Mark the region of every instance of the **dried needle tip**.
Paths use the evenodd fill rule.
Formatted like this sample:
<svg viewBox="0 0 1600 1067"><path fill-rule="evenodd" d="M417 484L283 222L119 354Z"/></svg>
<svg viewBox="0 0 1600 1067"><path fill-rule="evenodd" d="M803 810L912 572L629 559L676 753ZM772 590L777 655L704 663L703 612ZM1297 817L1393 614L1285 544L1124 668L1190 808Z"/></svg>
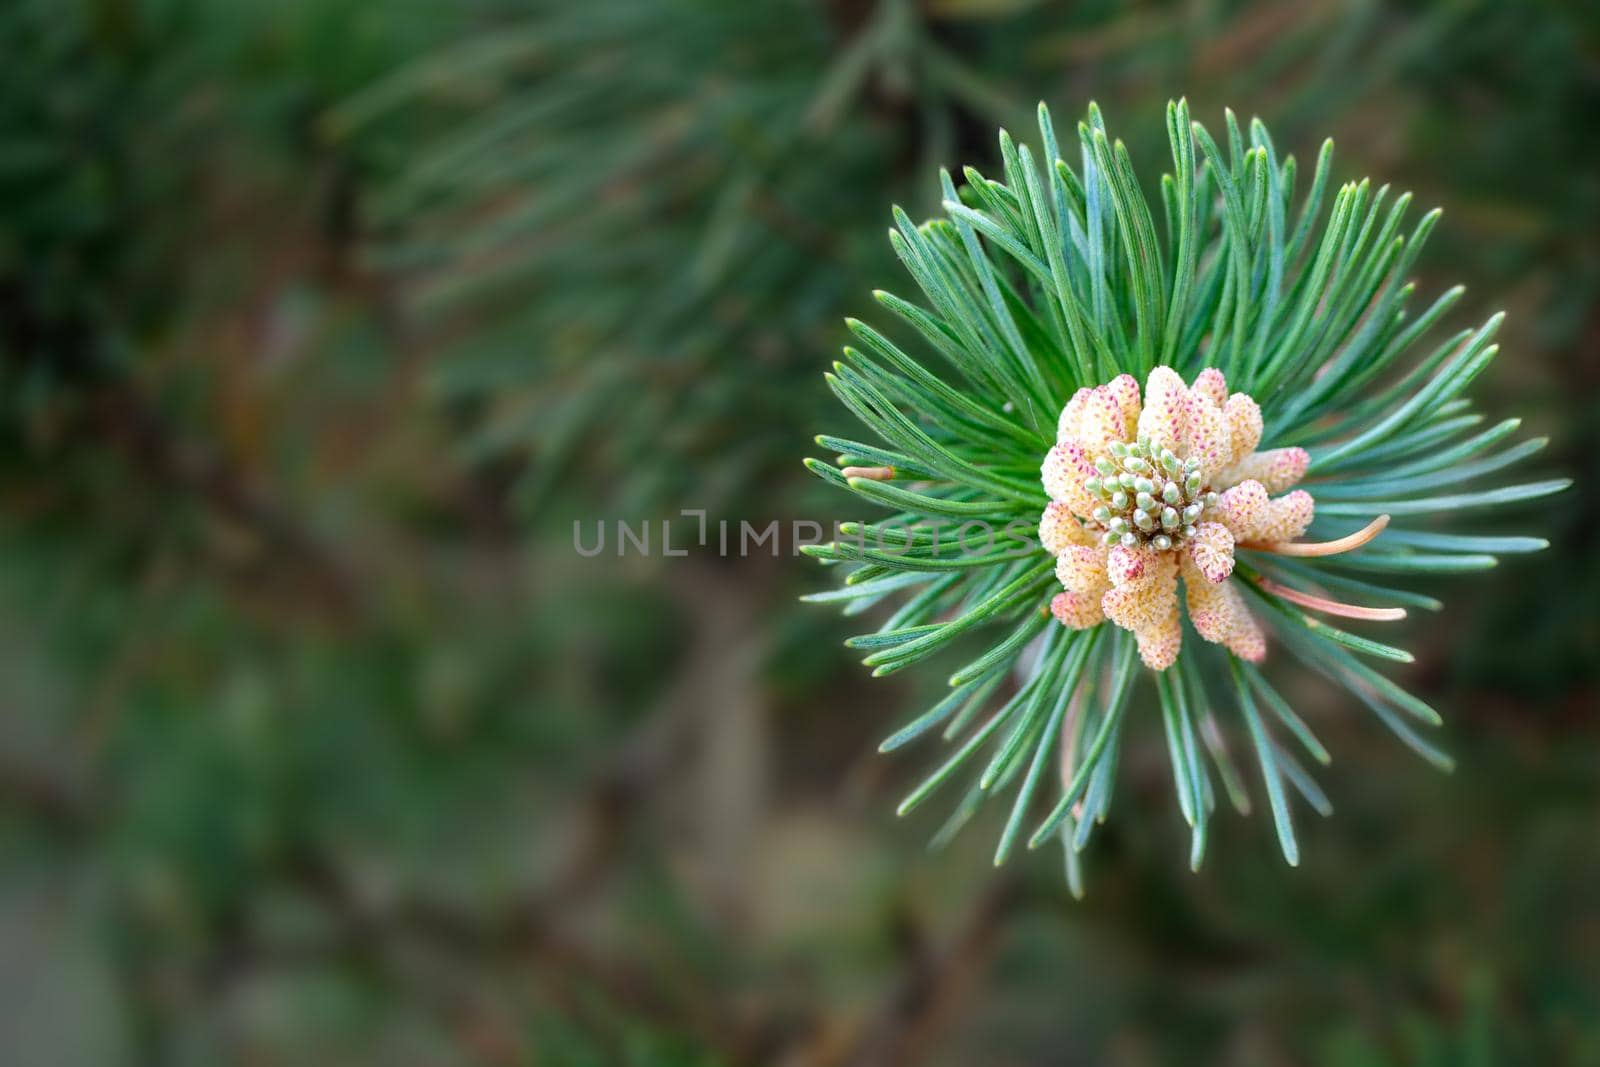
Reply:
<svg viewBox="0 0 1600 1067"><path fill-rule="evenodd" d="M895 469L891 466L869 467L849 466L842 469L841 474L845 479L858 478L876 481L891 481L895 476Z"/></svg>
<svg viewBox="0 0 1600 1067"><path fill-rule="evenodd" d="M1336 555L1358 549L1373 540L1389 523L1390 516L1385 514L1377 517L1365 527L1344 537L1332 541L1311 543L1291 542L1272 542L1247 543L1240 546L1252 550L1294 557L1315 557Z"/></svg>
<svg viewBox="0 0 1600 1067"><path fill-rule="evenodd" d="M1405 618L1407 614L1404 608L1376 608L1347 604L1289 588L1264 577L1258 580L1258 584L1262 589L1279 597L1307 608L1346 618L1377 621L1397 621Z"/></svg>

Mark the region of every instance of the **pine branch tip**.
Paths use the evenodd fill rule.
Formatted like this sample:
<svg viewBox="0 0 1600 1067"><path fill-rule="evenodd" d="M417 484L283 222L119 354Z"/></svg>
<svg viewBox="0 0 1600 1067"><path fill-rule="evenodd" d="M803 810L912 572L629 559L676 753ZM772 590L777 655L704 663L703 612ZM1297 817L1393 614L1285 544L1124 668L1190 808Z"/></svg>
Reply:
<svg viewBox="0 0 1600 1067"><path fill-rule="evenodd" d="M1154 407L1148 373L1214 369L1204 385L1173 384L1196 404L1233 389L1260 400L1256 438L1299 451L1293 477L1267 488L1269 501L1301 479L1333 533L1366 521L1368 526L1332 541L1311 542L1312 508L1239 528L1265 542L1236 537L1231 593L1261 613L1261 648L1280 642L1393 723L1390 711L1438 727L1439 715L1363 659L1415 664L1417 656L1310 616L1399 622L1412 607L1441 612L1442 600L1344 575L1346 571L1460 571L1497 564L1491 553L1547 550L1549 538L1462 537L1404 528L1365 552L1390 521L1566 491L1572 478L1430 497L1418 491L1489 473L1547 445L1537 436L1498 466L1459 463L1498 441L1450 438L1480 420L1463 392L1496 354L1504 310L1453 339L1392 388L1386 366L1438 325L1467 286L1453 286L1419 310L1405 301L1433 287L1407 276L1441 210L1379 179L1340 180L1330 168L1336 139L1325 138L1315 161L1279 152L1263 119L1224 108L1227 130L1194 119L1186 95L1167 99L1165 137L1173 161L1156 188L1134 172L1127 142L1108 131L1096 100L1076 120L1087 175L1060 158L1074 115L1056 127L1048 102L1036 100L1039 142L998 129L1004 173L987 178L974 166L936 167L942 211L919 223L893 205L892 247L922 289L915 301L875 288L871 296L916 335L903 350L853 315L843 320L856 341L824 373L825 382L877 438L814 437L836 461L804 460L823 479L915 516L1020 518L1056 560L962 559L914 535L907 560L850 550L855 538L801 550L867 585L863 592L838 594L853 615L883 602L896 613L862 647L874 678L904 669L961 635L971 639L1002 624L1013 632L945 679L952 696L877 746L884 755L925 733L940 733L961 750L895 809L903 818L984 746L1000 741L999 763L960 784L967 795L929 847L939 847L1027 761L1018 759L1043 714L1054 715L993 858L993 867L1059 838L1066 854L1068 888L1082 899L1081 852L1106 813L1086 793L1096 760L1116 753L1127 679L1145 675L1126 623L1110 648L1080 636L1107 602L1072 588L1060 567L1115 581L1108 556L1063 560L1058 542L1090 526L1100 549L1125 536L1163 552L1177 548L1177 535L1150 528L1168 491L1188 507L1187 475L1118 489L1087 468L1111 442L1150 448L1132 427ZM1301 866L1287 787L1326 817L1333 807L1307 772L1334 762L1293 709L1240 686L1267 792L1260 810L1243 794L1248 761L1230 754L1215 722L1210 674L1223 660L1185 630L1181 671L1155 673L1167 714L1179 813L1191 831L1190 872L1202 871L1210 816L1221 806L1272 822L1287 866ZM1211 421L1175 429L1174 454L1223 442L1201 476L1218 497L1241 483L1242 437L1225 409L1220 431ZM1057 748L1067 765L1056 804L1030 835L1023 820ZM1105 676L1124 694L1086 723L1078 687ZM1053 410L1076 388L1113 393L1118 409ZM1131 499L1123 530L1094 528L1095 500ZM1404 725L1394 731L1443 771L1455 764ZM1041 495L1039 458L1052 439L1080 451L1047 469ZM1052 601L1067 628L1050 626L1052 561L1068 594ZM1134 376L1133 415L1121 406L1121 375ZM1273 734L1287 728L1306 748L1292 756ZM1096 730L1093 755L1075 762L1074 747ZM1351 552L1326 573L1305 564ZM946 363L924 368L911 343ZM1222 780L1206 775L1202 739ZM1314 185L1303 201L1292 188L1297 177Z"/></svg>

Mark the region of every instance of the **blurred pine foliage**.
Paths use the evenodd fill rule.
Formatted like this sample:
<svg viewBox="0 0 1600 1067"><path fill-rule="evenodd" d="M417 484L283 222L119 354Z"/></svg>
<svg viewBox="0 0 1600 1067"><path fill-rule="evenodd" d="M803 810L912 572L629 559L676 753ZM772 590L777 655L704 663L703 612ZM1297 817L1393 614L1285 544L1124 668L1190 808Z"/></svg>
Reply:
<svg viewBox="0 0 1600 1067"><path fill-rule="evenodd" d="M1584 1063L1600 1057L1593 776L1597 574L1590 538L1600 389L1595 112L1600 19L1572 5L1209 2L1056 5L1014 0L365 4L352 0L16 0L0 17L0 780L0 1025L10 1062L1096 1063ZM568 521L599 505L626 516L701 504L760 519L811 507L813 489L792 460L831 401L816 378L871 288L902 283L883 237L890 202L921 215L937 203L936 164L991 163L994 124L1023 128L1040 97L1071 112L1094 96L1121 128L1179 93L1209 119L1226 103L1262 114L1287 149L1332 128L1353 172L1383 174L1450 216L1428 257L1512 312L1490 391L1550 435L1580 490L1552 506L1550 557L1495 576L1422 643L1421 688L1459 711L1457 777L1427 780L1339 707L1305 707L1362 780L1336 768L1331 790L1349 801L1292 880L1225 820L1217 851L1246 859L1194 879L1179 870L1176 820L1122 818L1085 909L1062 904L1055 872L986 884L988 833L935 859L905 853L875 816L905 785L876 762L838 763L867 745L879 716L825 623L789 601L816 582L798 563L574 562ZM1128 807L1163 788L1160 763L1129 752Z"/></svg>

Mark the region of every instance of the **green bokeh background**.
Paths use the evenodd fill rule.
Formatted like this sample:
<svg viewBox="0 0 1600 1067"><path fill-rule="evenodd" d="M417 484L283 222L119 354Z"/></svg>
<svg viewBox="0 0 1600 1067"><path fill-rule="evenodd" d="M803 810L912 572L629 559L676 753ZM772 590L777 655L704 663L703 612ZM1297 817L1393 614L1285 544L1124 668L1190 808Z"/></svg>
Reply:
<svg viewBox="0 0 1600 1067"><path fill-rule="evenodd" d="M1052 3L1008 0L600 0L593 2L278 0L16 0L0 8L0 826L0 1057L8 1064L1257 1065L1600 1064L1600 577L1593 534L1600 516L1600 12L1568 3ZM1158 728L1131 731L1113 820L1088 856L1089 898L1073 903L1051 850L993 871L984 818L938 855L923 849L941 815L891 815L929 752L878 758L875 742L931 694L939 673L871 682L839 646L849 624L794 600L827 580L803 558L578 557L571 523L668 518L687 506L733 522L857 517L798 466L813 433L851 428L819 380L852 315L873 315L872 288L910 290L884 239L890 204L935 211L938 166L992 168L997 125L1026 136L1040 98L1065 122L1095 98L1147 177L1164 165L1163 103L1179 94L1215 129L1225 105L1262 118L1304 166L1331 133L1338 181L1369 174L1445 211L1419 269L1424 294L1464 281L1463 321L1507 309L1501 356L1478 387L1486 409L1554 440L1541 465L1578 486L1502 524L1552 539L1551 551L1437 585L1447 611L1404 625L1419 661L1399 676L1446 712L1456 774L1433 773L1347 700L1290 670L1283 681L1333 751L1330 821L1301 820L1303 866L1284 868L1264 817L1221 819L1203 873L1191 876Z"/></svg>

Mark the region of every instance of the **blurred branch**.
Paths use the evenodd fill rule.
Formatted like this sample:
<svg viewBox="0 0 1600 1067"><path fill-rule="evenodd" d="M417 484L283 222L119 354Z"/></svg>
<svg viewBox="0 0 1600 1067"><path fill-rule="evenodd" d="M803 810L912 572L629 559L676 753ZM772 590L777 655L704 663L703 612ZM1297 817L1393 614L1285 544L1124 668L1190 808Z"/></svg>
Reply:
<svg viewBox="0 0 1600 1067"><path fill-rule="evenodd" d="M339 616L348 616L357 605L357 586L349 565L316 540L292 515L214 451L206 450L193 441L180 440L161 416L132 386L117 386L101 393L92 406L91 420L99 434L122 449L140 470L164 488L175 488L200 499L217 516L244 527L259 537L264 547L304 583L306 596L320 607ZM278 572L275 581L286 576Z"/></svg>
<svg viewBox="0 0 1600 1067"><path fill-rule="evenodd" d="M337 929L331 940L304 945L265 943L242 921L225 930L207 968L206 988L217 992L263 964L294 966L329 960L360 961L437 998L451 999L450 991L421 976L409 946L479 968L492 961L511 966L528 965L566 1011L582 1018L589 991L657 1026L692 1033L735 1063L770 1063L774 1049L801 1024L781 1013L735 1014L716 990L686 985L681 974L666 974L598 950L571 933L574 911L596 899L624 856L622 846L635 819L660 805L668 775L695 761L686 758L720 723L707 718L709 704L723 698L742 713L761 696L728 696L729 688L752 689L761 633L749 616L763 600L770 560L758 558L732 566L715 561L685 560L662 575L688 616L693 638L674 681L636 731L618 744L576 793L574 845L544 885L492 908L461 905L418 890L378 900L368 896L335 858L303 842L285 862L286 880L325 910ZM726 855L714 850L706 856L709 889L720 912L733 910ZM482 1012L455 999L443 1008L478 1020ZM744 682L730 680L730 666Z"/></svg>
<svg viewBox="0 0 1600 1067"><path fill-rule="evenodd" d="M74 835L86 832L95 820L93 805L78 776L45 768L41 758L22 758L10 753L0 752L0 805L17 809L56 831Z"/></svg>
<svg viewBox="0 0 1600 1067"><path fill-rule="evenodd" d="M417 986L420 967L403 951L408 942L480 969L487 961L528 965L545 978L548 992L576 1011L588 992L598 992L611 1003L657 1025L691 1033L737 1062L763 1062L754 1055L765 1043L760 1022L733 1017L714 990L691 988L678 976L659 975L624 958L603 954L561 930L565 918L542 894L494 909L470 909L418 894L378 905L366 899L329 857L302 850L289 867L294 884L322 904L338 923L340 935L323 950L334 956L349 956L375 964L385 973ZM250 962L266 958L256 946L232 951L220 975L243 973ZM429 993L437 997L439 990L430 983Z"/></svg>
<svg viewBox="0 0 1600 1067"><path fill-rule="evenodd" d="M982 981L983 974L1000 938L1005 922L1023 899L1017 875L1007 871L995 877L971 905L953 936L942 950L931 950L922 931L912 928L906 971L864 1032L854 1049L843 1062L857 1067L888 1067L923 1063L931 1042L959 1011L962 1003Z"/></svg>

